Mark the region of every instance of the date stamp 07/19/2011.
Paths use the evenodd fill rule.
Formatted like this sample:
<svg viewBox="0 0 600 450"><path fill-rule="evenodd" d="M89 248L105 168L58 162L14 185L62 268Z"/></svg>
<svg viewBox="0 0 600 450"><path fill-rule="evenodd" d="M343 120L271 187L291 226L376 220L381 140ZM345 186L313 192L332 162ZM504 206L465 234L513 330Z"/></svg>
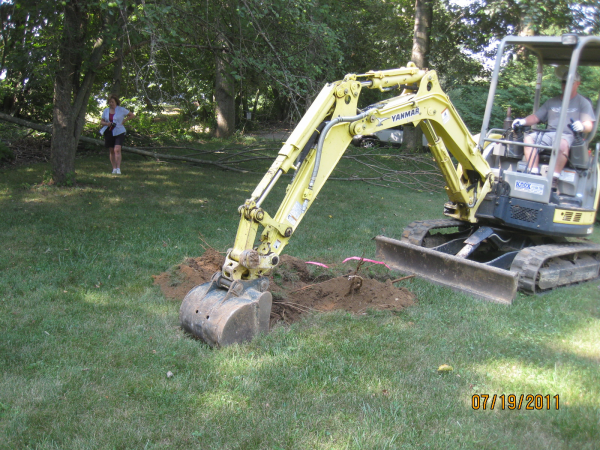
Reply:
<svg viewBox="0 0 600 450"><path fill-rule="evenodd" d="M474 394L472 397L472 408L475 410L492 410L496 409L505 410L505 409L512 410L559 410L559 394L552 396L548 394L544 395L540 394L521 394L517 395L513 394L508 395L504 394L499 395L495 394Z"/></svg>

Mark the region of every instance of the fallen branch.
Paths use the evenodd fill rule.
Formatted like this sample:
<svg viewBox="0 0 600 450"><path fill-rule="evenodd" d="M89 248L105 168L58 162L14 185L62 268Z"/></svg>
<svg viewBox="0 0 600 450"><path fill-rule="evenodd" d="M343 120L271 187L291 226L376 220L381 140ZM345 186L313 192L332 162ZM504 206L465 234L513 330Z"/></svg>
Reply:
<svg viewBox="0 0 600 450"><path fill-rule="evenodd" d="M247 170L238 169L233 167L216 162L175 155L167 155L155 152L145 150L141 150L133 147L125 146L120 147L124 153L125 152L151 157L157 160L171 160L191 162L195 164L210 165L216 166L226 170L242 173L248 173ZM52 134L52 127L47 125L35 123L24 120L0 112L0 119L9 122L15 123L22 126L46 133ZM95 139L83 136L78 139L82 142L104 147L104 141L99 139Z"/></svg>
<svg viewBox="0 0 600 450"><path fill-rule="evenodd" d="M328 180L347 181L357 181L370 185L387 188L400 186L419 191L427 191L432 192L439 191L444 182L430 155L407 155L384 152L380 154L373 152L358 154L351 154L357 149L349 149L349 153L341 157L354 163L351 167L352 172L347 173L348 168L337 167ZM264 160L272 160L273 156L268 153L274 151L276 147L260 144L256 147L240 149L224 147L216 150L202 150L190 146L136 147L122 146L122 151L166 161L181 161L199 165L211 166L240 173L265 173L259 169L255 170L250 166L246 169L240 168L243 164ZM52 126L31 122L5 114L0 113L0 119L12 123L48 134L52 134ZM98 146L104 147L104 140L82 136L79 141ZM156 150L189 150L195 152L184 155L173 155L160 153ZM214 159L206 160L192 157L206 154L213 155ZM292 177L287 172L284 177Z"/></svg>
<svg viewBox="0 0 600 450"><path fill-rule="evenodd" d="M391 282L392 284L397 282L401 281L415 277L415 275L408 275L410 276L405 276L394 280Z"/></svg>
<svg viewBox="0 0 600 450"><path fill-rule="evenodd" d="M273 302L273 304L276 304L289 307L297 310L300 312L308 312L308 310L304 308L299 307L295 305L287 303L288 302Z"/></svg>
<svg viewBox="0 0 600 450"><path fill-rule="evenodd" d="M319 312L325 312L318 309L313 308L298 304L290 302L286 302L274 301L271 303L289 307L297 310L301 312L308 312L312 311Z"/></svg>
<svg viewBox="0 0 600 450"><path fill-rule="evenodd" d="M290 290L290 294L304 290L315 286L318 286L318 284L311 284L295 290L291 291Z"/></svg>

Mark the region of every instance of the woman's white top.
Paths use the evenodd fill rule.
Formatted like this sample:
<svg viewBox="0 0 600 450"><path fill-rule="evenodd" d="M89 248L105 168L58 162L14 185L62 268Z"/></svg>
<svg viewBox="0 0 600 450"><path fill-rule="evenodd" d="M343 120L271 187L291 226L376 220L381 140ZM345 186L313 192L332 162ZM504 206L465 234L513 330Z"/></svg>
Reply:
<svg viewBox="0 0 600 450"><path fill-rule="evenodd" d="M116 126L113 130L113 137L124 133L127 131L123 125L123 121L130 111L125 108L120 106L116 106L114 116L112 122L116 123ZM102 118L105 122L111 122L109 118L109 112L110 108L107 108L103 111ZM102 136L108 127L109 126L105 126L100 129L100 133Z"/></svg>

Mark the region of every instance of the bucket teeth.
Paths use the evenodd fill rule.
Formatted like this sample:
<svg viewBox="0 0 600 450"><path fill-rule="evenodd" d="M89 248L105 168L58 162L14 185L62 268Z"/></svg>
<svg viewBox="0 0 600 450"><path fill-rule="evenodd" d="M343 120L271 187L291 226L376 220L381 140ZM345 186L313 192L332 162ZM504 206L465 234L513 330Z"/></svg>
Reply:
<svg viewBox="0 0 600 450"><path fill-rule="evenodd" d="M249 281L234 281L227 290L219 286L219 276L214 276L212 281L195 287L185 296L180 309L180 324L184 330L213 347L220 347L249 341L259 334L268 332L272 298L271 294L267 290L269 281L265 278Z"/></svg>

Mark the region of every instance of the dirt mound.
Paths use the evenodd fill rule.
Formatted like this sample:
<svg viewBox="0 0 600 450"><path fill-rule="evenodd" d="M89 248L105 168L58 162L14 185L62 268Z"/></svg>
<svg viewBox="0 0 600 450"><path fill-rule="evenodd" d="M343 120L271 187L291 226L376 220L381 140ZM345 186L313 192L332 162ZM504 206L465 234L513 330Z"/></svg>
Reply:
<svg viewBox="0 0 600 450"><path fill-rule="evenodd" d="M382 282L359 274L334 277L322 274L316 277L312 275L304 261L288 255L283 255L279 266L271 277L270 290L273 295L273 305L271 315L271 323L283 320L288 324L299 320L305 313L344 310L357 314L363 314L369 309L399 310L414 303L415 297L408 289L394 286L391 279ZM153 276L155 284L160 286L162 291L167 298L181 301L189 291L195 286L209 281L213 274L221 269L224 262L224 256L216 251L209 248L202 257L188 259L168 272Z"/></svg>
<svg viewBox="0 0 600 450"><path fill-rule="evenodd" d="M153 276L154 284L160 286L163 293L166 297L171 299L182 300L189 291L194 287L209 281L215 272L220 271L223 265L225 260L224 256L212 249L208 249L202 257L186 259L183 264L175 267L169 271L161 274Z"/></svg>

